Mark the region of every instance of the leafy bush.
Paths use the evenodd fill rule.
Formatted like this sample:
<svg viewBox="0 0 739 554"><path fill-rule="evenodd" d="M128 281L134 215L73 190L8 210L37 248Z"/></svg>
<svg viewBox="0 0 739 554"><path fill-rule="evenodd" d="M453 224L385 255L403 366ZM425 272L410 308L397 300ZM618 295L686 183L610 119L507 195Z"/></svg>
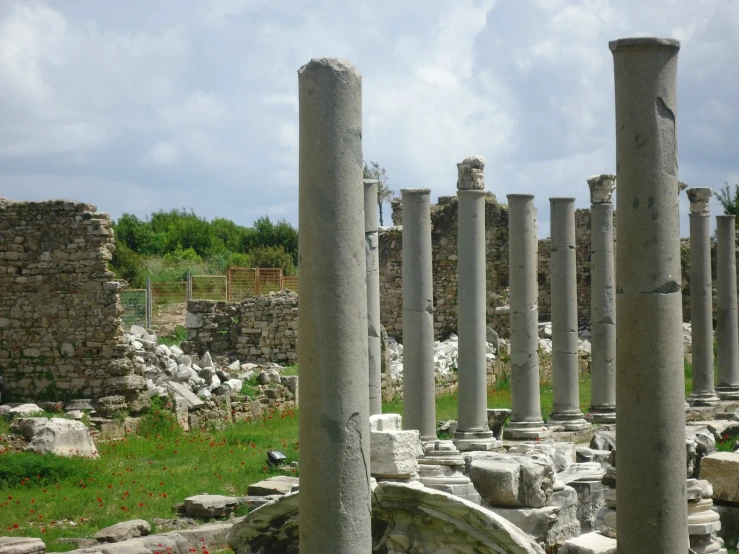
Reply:
<svg viewBox="0 0 739 554"><path fill-rule="evenodd" d="M15 487L19 485L27 485L32 486L47 485L72 478L78 478L83 479L88 471L87 463L84 459L59 457L55 455L44 455L26 452L9 455L4 455L0 466L0 489Z"/></svg>

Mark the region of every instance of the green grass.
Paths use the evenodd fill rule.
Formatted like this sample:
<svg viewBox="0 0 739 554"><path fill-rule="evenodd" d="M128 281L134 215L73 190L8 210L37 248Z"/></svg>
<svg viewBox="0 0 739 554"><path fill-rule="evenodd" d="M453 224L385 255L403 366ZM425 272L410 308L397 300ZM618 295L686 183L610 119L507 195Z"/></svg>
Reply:
<svg viewBox="0 0 739 554"><path fill-rule="evenodd" d="M164 336L158 336L157 339L158 344L162 344L168 346L180 346L182 342L186 341L187 335L187 329L181 325L177 325L174 330L174 332L172 335Z"/></svg>
<svg viewBox="0 0 739 554"><path fill-rule="evenodd" d="M184 433L176 425L171 414L155 409L142 423L140 435L98 445L100 456L97 460L59 458L28 453L0 454L0 534L12 536L34 536L44 539L50 552L71 550L75 545L58 541L65 537L90 537L98 530L119 521L140 518L149 520L174 517L172 506L190 496L203 493L234 495L245 495L249 484L275 474L266 464L266 451L275 449L284 452L292 462L299 460L298 411L270 412L257 421L235 424L221 431ZM488 392L488 407L511 407L510 379L503 377ZM436 402L437 420L457 419L457 395L443 395ZM548 417L552 406L552 388L550 383L541 383L542 416ZM580 381L580 408L586 413L590 404L590 378L586 375ZM383 404L383 412L403 413L402 401ZM9 423L0 420L0 434L9 433ZM730 448L735 437L729 437L718 448ZM290 366L284 374L297 374L297 366ZM690 366L686 362L686 383L690 383Z"/></svg>

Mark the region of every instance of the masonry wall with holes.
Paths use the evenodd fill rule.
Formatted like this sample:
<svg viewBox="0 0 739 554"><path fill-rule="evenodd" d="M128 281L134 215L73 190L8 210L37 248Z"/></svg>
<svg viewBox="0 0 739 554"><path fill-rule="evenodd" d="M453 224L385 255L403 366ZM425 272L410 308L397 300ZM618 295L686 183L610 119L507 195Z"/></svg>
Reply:
<svg viewBox="0 0 739 554"><path fill-rule="evenodd" d="M0 197L0 342L0 374L4 382L2 400L62 399L72 397L100 397L118 390L120 383L110 380L109 363L126 353L122 344L121 309L118 297L118 286L107 266L115 247L109 214L97 212L93 205L60 200L40 202L14 202Z"/></svg>
<svg viewBox="0 0 739 554"><path fill-rule="evenodd" d="M187 315L185 325L188 331L187 340L181 345L185 352L202 356L207 350L213 355L224 355L243 362L274 362L287 365L297 362L297 293L285 290L265 295L249 298L239 302L228 302L197 300L188 302Z"/></svg>

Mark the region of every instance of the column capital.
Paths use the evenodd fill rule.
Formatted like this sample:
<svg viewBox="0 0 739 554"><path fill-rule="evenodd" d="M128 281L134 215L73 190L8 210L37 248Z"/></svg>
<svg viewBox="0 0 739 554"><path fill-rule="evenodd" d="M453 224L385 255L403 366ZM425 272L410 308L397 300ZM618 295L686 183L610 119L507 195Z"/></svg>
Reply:
<svg viewBox="0 0 739 554"><path fill-rule="evenodd" d="M480 155L474 155L466 158L460 163L457 164L458 170L458 176L457 189L461 191L464 190L484 190L485 186L484 181L484 176L485 158Z"/></svg>
<svg viewBox="0 0 739 554"><path fill-rule="evenodd" d="M705 214L705 215L710 214L710 206L709 202L713 192L711 188L705 187L695 187L685 190L690 202L690 213Z"/></svg>
<svg viewBox="0 0 739 554"><path fill-rule="evenodd" d="M591 175L587 180L590 190L591 204L608 204L612 203L613 192L616 187L616 175L610 174Z"/></svg>
<svg viewBox="0 0 739 554"><path fill-rule="evenodd" d="M675 39L654 37L635 37L633 38L625 38L612 41L609 42L609 49L614 53L619 51L640 49L663 48L680 50L680 41Z"/></svg>

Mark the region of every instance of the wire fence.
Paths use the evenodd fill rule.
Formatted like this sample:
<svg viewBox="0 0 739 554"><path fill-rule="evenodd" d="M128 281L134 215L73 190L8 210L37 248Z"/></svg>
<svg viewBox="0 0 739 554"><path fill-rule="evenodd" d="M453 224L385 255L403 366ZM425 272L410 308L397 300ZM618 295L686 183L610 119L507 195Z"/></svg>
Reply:
<svg viewBox="0 0 739 554"><path fill-rule="evenodd" d="M124 325L128 328L132 325L140 325L150 329L161 335L172 335L176 327L184 324L188 300L207 300L239 302L245 299L285 289L297 292L298 276L284 276L280 268L229 268L227 275L194 275L188 274L187 281L147 281L147 289L125 289L120 292L120 301L124 311L122 317Z"/></svg>

